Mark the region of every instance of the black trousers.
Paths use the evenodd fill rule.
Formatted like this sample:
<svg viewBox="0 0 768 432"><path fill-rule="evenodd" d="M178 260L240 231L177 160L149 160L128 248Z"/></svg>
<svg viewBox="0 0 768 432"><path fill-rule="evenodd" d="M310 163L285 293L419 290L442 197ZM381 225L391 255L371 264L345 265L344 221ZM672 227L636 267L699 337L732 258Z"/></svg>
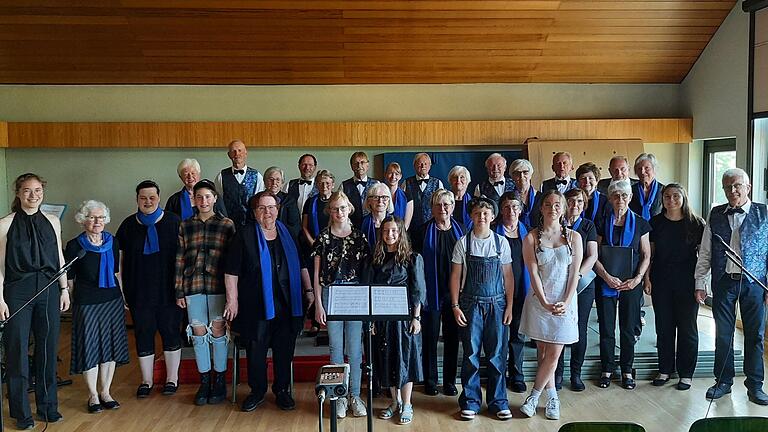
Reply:
<svg viewBox="0 0 768 432"><path fill-rule="evenodd" d="M138 357L143 357L155 354L155 335L158 331L161 336L164 351L175 351L181 348L181 336L179 331L182 317L182 310L175 304L163 305L145 306L139 305L131 306L130 310L134 325L134 330Z"/></svg>
<svg viewBox="0 0 768 432"><path fill-rule="evenodd" d="M281 391L288 391L290 386L291 369L299 326L293 325L294 318L289 316L285 317L281 316L268 321L257 321L255 333L255 339L246 341L248 381L252 393L261 396L266 393L268 381L267 370L267 352L271 347L274 378L272 392L276 394Z"/></svg>
<svg viewBox="0 0 768 432"><path fill-rule="evenodd" d="M4 339L10 416L19 420L30 418L31 412L27 392L30 383L29 364L29 339L30 331L34 335L35 397L37 413L52 415L58 411L57 389L56 380L58 339L60 327L59 292L55 284L52 288L18 313L12 320L8 321L4 331ZM15 292L6 288L4 298L9 308L10 313L14 313L23 304L34 295L35 291L23 289Z"/></svg>
<svg viewBox="0 0 768 432"><path fill-rule="evenodd" d="M568 345L571 351L570 364L570 377L578 376L580 377L587 347L587 338L589 317L595 298L594 281L577 296L578 308L578 322L579 338L578 342ZM557 376L562 377L564 372L564 354L565 350L563 350L559 359L555 374Z"/></svg>
<svg viewBox="0 0 768 432"><path fill-rule="evenodd" d="M437 361L438 354L437 350L441 324L442 326L444 348L443 357L443 383L455 383L457 374L459 340L458 327L449 301L444 301L440 311L422 311L422 363L426 385L436 386L438 378Z"/></svg>
<svg viewBox="0 0 768 432"><path fill-rule="evenodd" d="M698 347L698 337L697 318L699 305L694 296L693 285L694 281L691 277L690 284L682 285L653 282L652 296L656 327L659 373L666 374L673 374L676 370L681 378L692 378L697 363Z"/></svg>
<svg viewBox="0 0 768 432"><path fill-rule="evenodd" d="M599 323L600 339L600 354L603 373L613 373L616 367L615 356L615 330L618 309L620 357L619 362L622 373L631 374L633 369L636 324L640 318L640 306L643 294L642 284L630 290L620 292L618 297L603 297L600 285L596 289L596 300Z"/></svg>
<svg viewBox="0 0 768 432"><path fill-rule="evenodd" d="M509 354L507 362L508 380L511 382L524 382L524 376L522 371L525 336L519 333L519 329L521 321L522 312L526 296L524 289L516 289L514 294L513 303L512 320L510 324L509 337Z"/></svg>

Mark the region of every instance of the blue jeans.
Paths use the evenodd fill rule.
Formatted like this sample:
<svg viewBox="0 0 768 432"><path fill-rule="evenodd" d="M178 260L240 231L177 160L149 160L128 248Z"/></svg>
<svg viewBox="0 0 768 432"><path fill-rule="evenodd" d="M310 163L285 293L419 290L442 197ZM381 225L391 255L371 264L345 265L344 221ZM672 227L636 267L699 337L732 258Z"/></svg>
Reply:
<svg viewBox="0 0 768 432"><path fill-rule="evenodd" d="M461 374L461 380L463 389L459 399L459 403L462 410L466 409L479 412L482 405L482 396L479 371L481 350L488 358L487 372L486 401L488 408L492 412L509 409L505 385L505 376L507 363L509 330L508 326L503 325L503 316L506 305L506 300L504 295L485 297L462 295L459 302L462 310L467 320L467 327L460 328L463 350L463 356Z"/></svg>
<svg viewBox="0 0 768 432"><path fill-rule="evenodd" d="M348 364L350 365L349 394L352 396L360 396L362 368L361 368L363 351L362 348L362 327L363 323L360 321L327 321L327 326L329 341L330 360L332 364L343 364L345 353L348 358ZM328 288L324 287L322 291L322 302L327 312L329 292Z"/></svg>
<svg viewBox="0 0 768 432"><path fill-rule="evenodd" d="M212 322L223 320L222 316L225 304L225 295L221 294L216 295L196 294L185 297L186 301L189 324L187 328L187 336L191 339L199 372L204 373L209 372L211 368L211 346L213 353L213 365L216 372L223 372L227 370L228 335L214 337L212 333ZM206 326L206 334L199 336L193 334L192 327Z"/></svg>

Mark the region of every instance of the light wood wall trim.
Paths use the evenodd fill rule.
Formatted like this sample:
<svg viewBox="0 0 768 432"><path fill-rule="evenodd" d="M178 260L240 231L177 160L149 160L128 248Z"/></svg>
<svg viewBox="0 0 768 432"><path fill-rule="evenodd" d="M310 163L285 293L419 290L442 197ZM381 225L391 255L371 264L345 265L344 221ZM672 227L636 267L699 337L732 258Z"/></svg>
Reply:
<svg viewBox="0 0 768 432"><path fill-rule="evenodd" d="M5 122L0 122L0 148L7 148L8 146L8 124Z"/></svg>
<svg viewBox="0 0 768 432"><path fill-rule="evenodd" d="M650 143L689 143L692 136L692 120L685 118L662 119L525 120L491 121L419 121L397 122L175 122L77 123L13 122L7 123L7 148L220 148L237 137L252 147L348 147L459 146L519 145L528 137L551 140L602 139L638 138Z"/></svg>

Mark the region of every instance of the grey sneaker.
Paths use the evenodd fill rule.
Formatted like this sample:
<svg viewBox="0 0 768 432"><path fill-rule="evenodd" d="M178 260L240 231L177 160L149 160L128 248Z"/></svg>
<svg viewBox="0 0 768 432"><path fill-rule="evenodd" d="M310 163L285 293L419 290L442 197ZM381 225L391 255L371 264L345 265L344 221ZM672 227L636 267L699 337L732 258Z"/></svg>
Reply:
<svg viewBox="0 0 768 432"><path fill-rule="evenodd" d="M558 398L550 398L547 402L545 409L545 414L546 418L553 420L558 420L560 417L560 403Z"/></svg>
<svg viewBox="0 0 768 432"><path fill-rule="evenodd" d="M536 399L532 396L529 395L526 399L523 405L520 407L520 411L528 417L531 417L535 415L538 403L538 399Z"/></svg>
<svg viewBox="0 0 768 432"><path fill-rule="evenodd" d="M359 396L350 396L350 405L352 412L353 417L362 417L367 415L366 407L364 403Z"/></svg>
<svg viewBox="0 0 768 432"><path fill-rule="evenodd" d="M336 411L337 413L337 418L341 419L345 418L347 414L348 404L348 400L345 398L339 398L337 401Z"/></svg>

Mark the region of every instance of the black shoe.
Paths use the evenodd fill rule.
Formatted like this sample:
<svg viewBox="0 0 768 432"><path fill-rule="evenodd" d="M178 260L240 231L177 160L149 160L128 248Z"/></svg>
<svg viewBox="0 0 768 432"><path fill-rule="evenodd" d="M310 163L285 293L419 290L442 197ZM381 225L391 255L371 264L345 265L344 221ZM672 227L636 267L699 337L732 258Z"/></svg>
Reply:
<svg viewBox="0 0 768 432"><path fill-rule="evenodd" d="M29 430L34 428L34 421L31 416L23 419L17 419L16 422L16 428L19 430Z"/></svg>
<svg viewBox="0 0 768 432"><path fill-rule="evenodd" d="M561 375L556 375L555 378L555 387L557 391L558 391L562 390L563 382L563 376Z"/></svg>
<svg viewBox="0 0 768 432"><path fill-rule="evenodd" d="M211 372L206 372L204 373L200 373L201 382L199 387L194 397L194 405L201 406L207 404L210 396L211 390Z"/></svg>
<svg viewBox="0 0 768 432"><path fill-rule="evenodd" d="M264 403L264 395L258 395L251 393L246 397L241 406L241 410L245 412L251 412Z"/></svg>
<svg viewBox="0 0 768 432"><path fill-rule="evenodd" d="M88 413L94 414L95 413L99 413L103 411L104 409L102 405L98 403L94 404L91 404L90 401L87 404L87 409Z"/></svg>
<svg viewBox="0 0 768 432"><path fill-rule="evenodd" d="M682 379L677 383L676 387L678 390L685 391L690 389L691 388L691 384L689 383L683 382Z"/></svg>
<svg viewBox="0 0 768 432"><path fill-rule="evenodd" d="M166 383L163 388L161 394L167 396L173 395L177 392L178 388L178 384L176 383L170 382L166 382Z"/></svg>
<svg viewBox="0 0 768 432"><path fill-rule="evenodd" d="M598 382L598 387L603 388L607 388L610 386L611 382L611 376L601 376Z"/></svg>
<svg viewBox="0 0 768 432"><path fill-rule="evenodd" d="M444 383L443 388L443 394L447 396L454 396L458 395L458 391L454 383Z"/></svg>
<svg viewBox="0 0 768 432"><path fill-rule="evenodd" d="M42 421L46 421L46 419L48 423L55 423L60 421L63 420L63 415L57 411L52 411L54 412L46 413L42 413L38 412L37 415L38 420Z"/></svg>
<svg viewBox="0 0 768 432"><path fill-rule="evenodd" d="M658 376L652 380L652 385L657 387L665 385L670 379L668 374L666 378L662 378L659 373L659 376Z"/></svg>
<svg viewBox="0 0 768 432"><path fill-rule="evenodd" d="M754 403L760 405L764 405L762 406L768 405L768 396L763 390L758 388L754 390L748 390L747 393L749 400Z"/></svg>
<svg viewBox="0 0 768 432"><path fill-rule="evenodd" d="M632 390L636 388L636 384L635 380L631 377L622 376L622 384L621 384L623 388L628 390Z"/></svg>
<svg viewBox="0 0 768 432"><path fill-rule="evenodd" d="M571 390L576 392L580 392L585 390L586 387L580 376L576 375L572 375L570 379L571 385Z"/></svg>
<svg viewBox="0 0 768 432"><path fill-rule="evenodd" d="M136 394L137 398L147 398L151 394L152 388L149 384L143 383L137 388Z"/></svg>
<svg viewBox="0 0 768 432"><path fill-rule="evenodd" d="M212 382L211 387L210 394L207 401L208 404L218 404L226 399L226 389L225 372L217 372L215 378Z"/></svg>
<svg viewBox="0 0 768 432"><path fill-rule="evenodd" d="M706 399L718 399L727 394L731 393L731 384L720 383L716 383L716 384L712 386L707 390L706 395Z"/></svg>
<svg viewBox="0 0 768 432"><path fill-rule="evenodd" d="M286 390L280 390L276 395L276 403L278 407L282 410L291 410L295 409L295 402L290 393Z"/></svg>
<svg viewBox="0 0 768 432"><path fill-rule="evenodd" d="M439 394L438 390L436 386L431 384L426 384L424 389L424 393L427 395L431 396L435 396Z"/></svg>
<svg viewBox="0 0 768 432"><path fill-rule="evenodd" d="M105 409L113 410L116 409L120 408L120 404L118 401L114 400L109 401L105 401L100 398L99 398L101 406Z"/></svg>
<svg viewBox="0 0 768 432"><path fill-rule="evenodd" d="M527 387L525 382L521 381L511 381L508 386L510 390L516 393L524 393L527 391Z"/></svg>

